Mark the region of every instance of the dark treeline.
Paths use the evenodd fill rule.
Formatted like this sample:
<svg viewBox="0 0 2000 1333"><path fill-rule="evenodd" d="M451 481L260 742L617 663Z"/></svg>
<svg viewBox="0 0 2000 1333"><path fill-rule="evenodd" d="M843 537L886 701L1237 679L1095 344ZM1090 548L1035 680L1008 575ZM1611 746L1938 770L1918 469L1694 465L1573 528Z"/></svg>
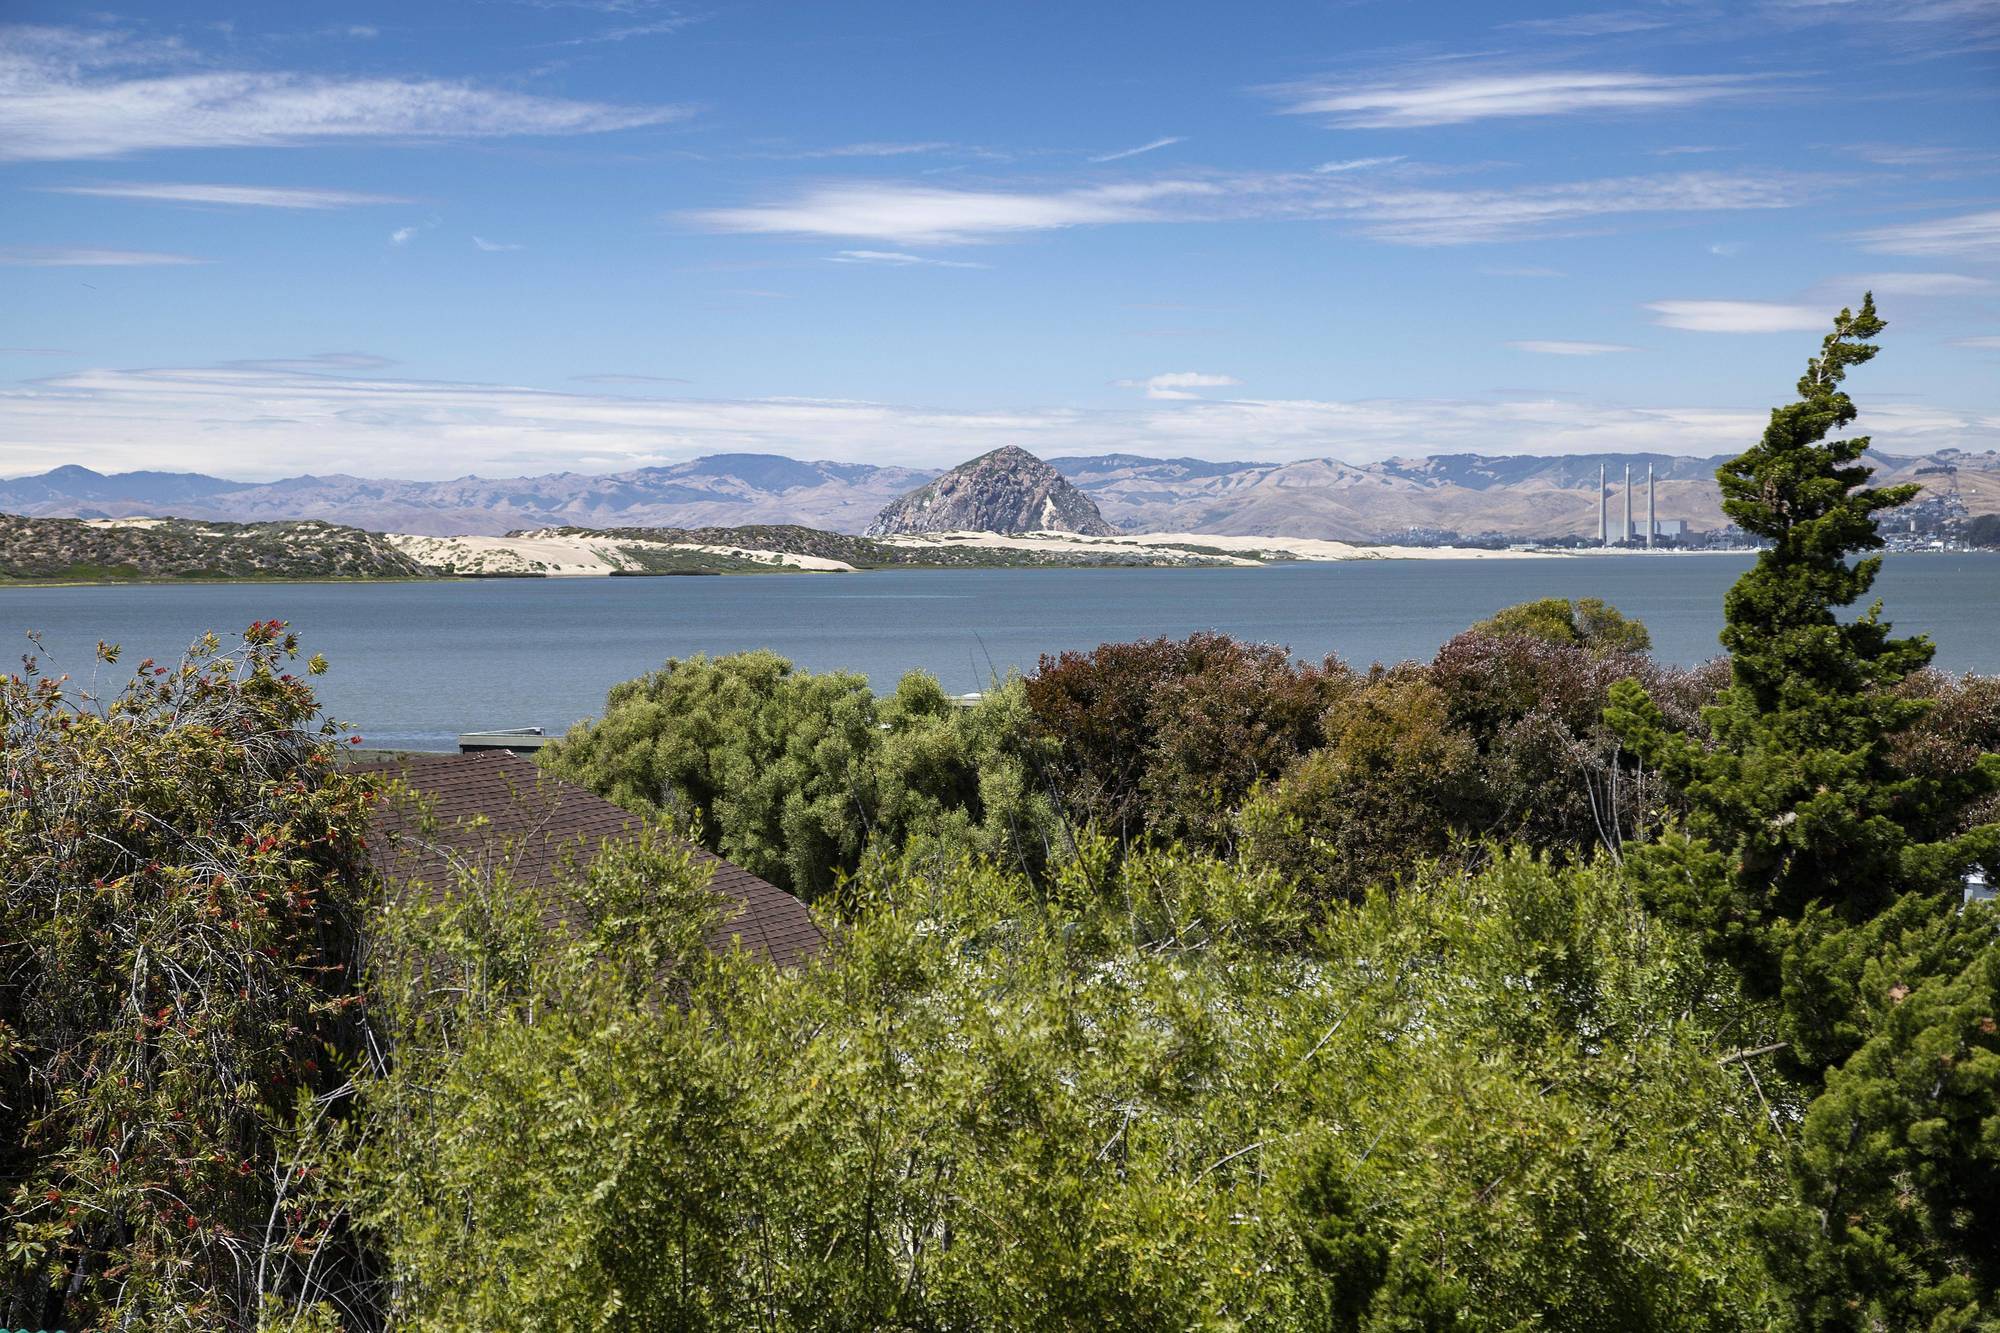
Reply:
<svg viewBox="0 0 2000 1333"><path fill-rule="evenodd" d="M1688 672L1651 661L1644 627L1591 599L1507 607L1422 662L1361 668L1207 634L1066 653L962 706L921 674L878 698L857 675L802 673L767 652L677 662L613 690L603 715L544 752L550 770L654 817L657 833L574 869L562 926L502 874L465 875L443 896L373 879L362 840L378 784L344 767L278 623L138 673L108 699L33 667L0 686L0 1318L11 1326L171 1328L1255 1329L1984 1329L2000 1325L2000 920L1962 897L1967 872L2000 865L2000 682L1931 672L1928 646L1866 613L1877 512L1905 497L1869 487L1843 379L1882 327L1870 302L1842 317L1762 440L1721 473L1730 517L1769 545L1726 604L1725 658ZM793 972L703 948L717 911L685 836L813 901L828 948Z"/></svg>

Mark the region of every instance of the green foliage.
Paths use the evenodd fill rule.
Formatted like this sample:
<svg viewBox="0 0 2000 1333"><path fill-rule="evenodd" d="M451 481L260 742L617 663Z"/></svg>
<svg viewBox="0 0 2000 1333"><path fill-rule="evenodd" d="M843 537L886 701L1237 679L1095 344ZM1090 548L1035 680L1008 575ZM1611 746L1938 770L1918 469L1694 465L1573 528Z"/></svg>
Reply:
<svg viewBox="0 0 2000 1333"><path fill-rule="evenodd" d="M759 651L710 660L699 655L611 689L603 718L580 725L541 755L550 770L634 809L693 822L702 842L730 860L808 899L820 897L859 865L871 843L892 854L909 842L969 849L1018 865L1040 867L1057 835L1053 806L1041 791L1039 769L1050 747L1028 738L1019 683L998 683L974 708L955 707L933 678L913 672L888 701L878 701L859 674L801 672L773 653Z"/></svg>
<svg viewBox="0 0 2000 1333"><path fill-rule="evenodd" d="M1250 860L1273 866L1317 894L1358 899L1372 886L1390 884L1450 850L1454 839L1476 822L1478 749L1471 736L1451 724L1446 697L1420 670L1397 670L1369 683L1343 700L1329 715L1327 745L1310 753L1242 812Z"/></svg>
<svg viewBox="0 0 2000 1333"><path fill-rule="evenodd" d="M248 1329L272 1311L291 1317L352 1278L336 1205L315 1165L339 1052L353 1048L357 998L349 984L363 879L357 840L367 789L332 763L333 724L319 723L309 685L283 668L297 643L273 620L252 626L231 655L212 636L171 668L145 661L117 695L105 701L34 664L0 683L0 1231L0 1315L9 1325ZM106 667L120 654L100 644Z"/></svg>
<svg viewBox="0 0 2000 1333"><path fill-rule="evenodd" d="M1608 721L1687 793L1687 831L1640 850L1633 867L1651 902L1740 970L1751 992L1778 1000L1783 1060L1811 1099L1790 1161L1798 1196L1774 1212L1768 1229L1773 1264L1806 1327L1971 1329L2000 1319L1993 1240L2000 1228L2000 1058L1991 1032L2000 955L1990 913L1958 911L1959 876L1972 863L2000 864L2000 824L1974 822L2000 782L2000 756L1977 754L1978 725L1923 727L1936 684L1916 676L1932 656L1925 638L1893 639L1878 602L1856 620L1836 616L1870 590L1881 557L1848 558L1881 546L1873 515L1914 495L1915 487L1867 488L1866 437L1826 439L1858 415L1841 385L1847 369L1873 358L1881 322L1869 297L1855 313L1844 309L1799 383L1799 401L1775 410L1762 442L1718 471L1729 515L1769 545L1724 603L1732 685L1704 714L1712 740L1706 746L1672 725L1636 680L1616 687Z"/></svg>
<svg viewBox="0 0 2000 1333"><path fill-rule="evenodd" d="M1857 980L1881 1012L1864 1044L1843 1066L1830 1072L1825 1092L1813 1101L1801 1129L1796 1161L1801 1196L1773 1216L1773 1248L1808 1326L1829 1329L1913 1328L1960 1329L1990 1326L2000 1285L2000 1248L1993 1245L1993 1223L2000 1213L2000 957L1994 909L1982 906L1967 913L1978 943L1962 966L1908 971L1914 984L1879 966Z"/></svg>
<svg viewBox="0 0 2000 1333"><path fill-rule="evenodd" d="M1700 958L1643 918L1617 876L1508 859L1484 877L1440 879L1411 907L1377 896L1315 937L1282 881L1167 848L1117 855L1088 841L1039 888L1007 870L917 857L866 872L841 932L819 965L787 975L740 957L683 956L671 1005L598 979L618 947L597 937L452 1010L449 1041L427 1038L367 1098L404 1119L362 1159L356 1179L409 1327L940 1328L1727 1328L1766 1322L1744 1229L1770 1199L1771 1133L1749 1087L1717 1062L1717 1025L1734 1007ZM392 914L387 955L434 962L444 937ZM660 897L661 930L688 901L685 885ZM459 945L475 960L495 949L475 931Z"/></svg>
<svg viewBox="0 0 2000 1333"><path fill-rule="evenodd" d="M1601 598L1586 598L1574 601L1561 598L1548 598L1506 607L1490 618L1473 625L1472 632L1496 636L1523 635L1557 644L1627 653L1642 653L1651 649L1650 634L1642 622L1625 616Z"/></svg>
<svg viewBox="0 0 2000 1333"><path fill-rule="evenodd" d="M2000 758L1983 758L1954 772L1918 775L1899 768L1894 741L1928 711L1925 702L1900 686L1928 662L1933 648L1925 638L1892 639L1878 603L1858 619L1842 622L1834 613L1866 594L1880 565L1879 555L1849 563L1848 555L1880 547L1873 514L1910 497L1913 487L1867 488L1866 437L1824 440L1858 414L1841 385L1847 368L1871 359L1882 326L1870 298L1857 314L1843 310L1799 383L1800 401L1775 410L1761 443L1719 470L1727 512L1747 530L1771 543L1726 597L1723 642L1729 648L1733 683L1703 714L1713 743L1707 746L1671 725L1637 682L1619 685L1607 717L1629 744L1688 794L1688 831L1726 854L1728 871L1710 885L1664 890L1662 901L1743 967L1750 982L1769 994L1781 989L1787 925L1820 906L1848 925L1864 922L1909 892L1950 895L1967 864L2000 854L2000 825L1959 832L1956 814L2000 784ZM1847 1053L1827 1050L1823 1063Z"/></svg>
<svg viewBox="0 0 2000 1333"><path fill-rule="evenodd" d="M1233 812L1257 783L1275 777L1301 754L1323 742L1321 715L1350 681L1349 672L1330 659L1319 667L1295 665L1280 646L1245 644L1220 634L1199 633L1179 642L1161 638L1042 658L1039 671L1026 682L1027 701L1040 732L1058 746L1051 771L1071 818L1129 842L1149 837L1218 847L1230 838Z"/></svg>

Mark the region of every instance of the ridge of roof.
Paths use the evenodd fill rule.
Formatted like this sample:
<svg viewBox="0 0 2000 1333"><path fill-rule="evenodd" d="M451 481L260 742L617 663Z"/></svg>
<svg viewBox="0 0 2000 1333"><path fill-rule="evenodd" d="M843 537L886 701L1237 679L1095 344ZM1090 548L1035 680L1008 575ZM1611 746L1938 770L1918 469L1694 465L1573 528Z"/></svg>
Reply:
<svg viewBox="0 0 2000 1333"><path fill-rule="evenodd" d="M503 750L410 756L356 765L354 772L397 776L428 808L420 813L404 800L378 804L371 826L371 860L385 877L423 883L443 893L454 877L453 857L494 865L504 859L513 881L525 889L558 889L565 864L578 854L591 855L608 840L638 836L647 821L579 785L543 771L538 764ZM756 955L784 967L801 964L819 951L824 938L803 904L785 891L702 847L688 844L694 859L710 868L710 887L734 907L711 935L712 946L725 949L733 938ZM569 922L574 909L552 898L546 915L552 925ZM427 815L425 839L416 838L416 824Z"/></svg>

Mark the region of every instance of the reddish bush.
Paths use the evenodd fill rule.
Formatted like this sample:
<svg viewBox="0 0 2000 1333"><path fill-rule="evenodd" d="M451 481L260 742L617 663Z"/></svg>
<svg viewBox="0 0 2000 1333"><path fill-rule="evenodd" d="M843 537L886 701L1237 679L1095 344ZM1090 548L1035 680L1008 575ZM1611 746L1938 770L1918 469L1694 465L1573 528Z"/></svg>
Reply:
<svg viewBox="0 0 2000 1333"><path fill-rule="evenodd" d="M1036 725L1062 747L1054 779L1070 815L1127 841L1144 835L1212 844L1227 838L1233 812L1257 782L1274 777L1301 754L1323 743L1322 717L1330 701L1351 686L1351 675L1332 658L1317 666L1295 664L1280 646L1241 643L1225 635L1204 632L1179 641L1160 638L1044 657L1025 687Z"/></svg>

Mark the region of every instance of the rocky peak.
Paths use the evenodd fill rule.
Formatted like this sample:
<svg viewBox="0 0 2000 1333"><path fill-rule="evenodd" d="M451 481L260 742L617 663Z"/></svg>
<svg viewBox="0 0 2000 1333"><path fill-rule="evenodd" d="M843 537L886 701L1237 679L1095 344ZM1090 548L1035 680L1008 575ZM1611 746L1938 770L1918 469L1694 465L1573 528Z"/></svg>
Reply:
<svg viewBox="0 0 2000 1333"><path fill-rule="evenodd" d="M867 531L872 535L966 531L1009 533L1048 531L1104 536L1115 534L1094 503L1051 465L1018 447L1007 446L977 457L887 505Z"/></svg>

